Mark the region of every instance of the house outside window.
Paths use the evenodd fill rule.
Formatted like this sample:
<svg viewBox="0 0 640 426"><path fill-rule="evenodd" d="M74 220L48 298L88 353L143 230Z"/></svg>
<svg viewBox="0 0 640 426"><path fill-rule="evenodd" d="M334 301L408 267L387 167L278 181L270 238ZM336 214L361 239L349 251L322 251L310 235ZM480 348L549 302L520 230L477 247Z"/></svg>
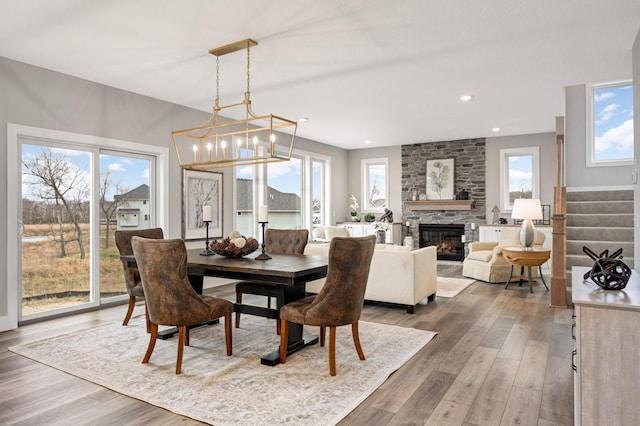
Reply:
<svg viewBox="0 0 640 426"><path fill-rule="evenodd" d="M591 85L587 93L589 98L587 102L588 107L587 152L586 167L626 165L633 164L634 153L633 118L633 87L630 81L619 82Z"/></svg>

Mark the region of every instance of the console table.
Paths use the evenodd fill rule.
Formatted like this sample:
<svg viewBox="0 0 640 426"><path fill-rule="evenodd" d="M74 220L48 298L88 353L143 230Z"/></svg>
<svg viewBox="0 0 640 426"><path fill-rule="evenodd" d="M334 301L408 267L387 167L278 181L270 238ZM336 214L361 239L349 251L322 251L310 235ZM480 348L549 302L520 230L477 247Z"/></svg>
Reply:
<svg viewBox="0 0 640 426"><path fill-rule="evenodd" d="M573 367L575 371L574 386L574 425L640 425L640 406L637 400L640 393L640 319L640 276L634 270L626 287L622 290L603 290L590 280L584 280L583 275L591 269L584 267L572 267L572 299L575 306L575 349L573 353Z"/></svg>

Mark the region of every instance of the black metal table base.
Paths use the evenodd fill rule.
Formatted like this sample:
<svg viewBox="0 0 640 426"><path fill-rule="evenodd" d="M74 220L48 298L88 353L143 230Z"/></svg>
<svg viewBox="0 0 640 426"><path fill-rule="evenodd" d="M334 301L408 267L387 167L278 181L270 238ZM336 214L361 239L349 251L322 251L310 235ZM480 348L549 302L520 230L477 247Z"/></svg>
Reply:
<svg viewBox="0 0 640 426"><path fill-rule="evenodd" d="M289 345L287 349L287 356L300 350L307 346L313 345L319 343L319 338L315 337L305 336L302 340L295 343ZM279 349L261 357L261 364L269 366L275 366L279 364L280 353Z"/></svg>
<svg viewBox="0 0 640 426"><path fill-rule="evenodd" d="M159 331L157 335L157 339L164 340L177 336L179 332L177 327L173 327L171 328ZM202 324L198 324L190 326L189 329L192 330L211 325L219 324L219 319L216 319Z"/></svg>

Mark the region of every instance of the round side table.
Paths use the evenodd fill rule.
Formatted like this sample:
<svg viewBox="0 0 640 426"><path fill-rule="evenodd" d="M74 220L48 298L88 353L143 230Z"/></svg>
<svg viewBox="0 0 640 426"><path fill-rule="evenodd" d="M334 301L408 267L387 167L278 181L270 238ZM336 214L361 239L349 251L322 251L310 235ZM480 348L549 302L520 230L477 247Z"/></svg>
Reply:
<svg viewBox="0 0 640 426"><path fill-rule="evenodd" d="M528 277L530 294L533 293L531 275L531 267L538 267L539 271L540 277L547 291L549 290L543 277L541 269L541 265L545 263L550 257L551 250L540 247L531 247L527 248L519 246L509 246L501 248L504 257L511 265L511 272L508 280L505 286L505 290L510 283L513 273L513 266L520 266L522 271L524 267L528 267ZM522 276L520 279L520 284L522 284Z"/></svg>

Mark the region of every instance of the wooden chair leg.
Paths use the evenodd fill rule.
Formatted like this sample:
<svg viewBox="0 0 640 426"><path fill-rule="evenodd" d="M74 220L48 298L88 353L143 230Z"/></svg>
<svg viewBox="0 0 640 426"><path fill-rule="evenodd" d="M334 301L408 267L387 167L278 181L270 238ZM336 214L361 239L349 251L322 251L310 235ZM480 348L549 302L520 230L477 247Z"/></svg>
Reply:
<svg viewBox="0 0 640 426"><path fill-rule="evenodd" d="M231 313L225 315L225 332L226 352L227 356L231 356L232 354L232 332L231 317Z"/></svg>
<svg viewBox="0 0 640 426"><path fill-rule="evenodd" d="M240 314L241 313L237 312L235 314L235 328L239 328L240 326ZM242 302L242 293L237 292L236 295L236 304L241 304Z"/></svg>
<svg viewBox="0 0 640 426"><path fill-rule="evenodd" d="M335 357L336 335L336 327L330 327L329 353L329 362L330 376L336 376L336 361Z"/></svg>
<svg viewBox="0 0 640 426"><path fill-rule="evenodd" d="M149 316L148 307L145 300L145 313L146 331L148 333L150 333L150 321Z"/></svg>
<svg viewBox="0 0 640 426"><path fill-rule="evenodd" d="M184 345L186 336L186 330L187 326L179 326L178 329L179 330L178 349L176 365L176 374L181 374L181 366L182 362Z"/></svg>
<svg viewBox="0 0 640 426"><path fill-rule="evenodd" d="M321 326L320 329L320 346L323 347L325 346L326 328L325 326Z"/></svg>
<svg viewBox="0 0 640 426"><path fill-rule="evenodd" d="M280 363L284 364L286 362L287 348L288 335L289 331L289 325L287 320L280 320L281 324L281 333L280 335L281 339L279 353L280 351Z"/></svg>
<svg viewBox="0 0 640 426"><path fill-rule="evenodd" d="M151 322L150 327L150 339L148 347L142 362L143 364L148 362L152 353L154 349L157 337L158 331L158 325Z"/></svg>
<svg viewBox="0 0 640 426"><path fill-rule="evenodd" d="M128 325L128 323L132 315L134 308L136 299L135 296L130 296L127 313L126 314L122 325L124 326Z"/></svg>
<svg viewBox="0 0 640 426"><path fill-rule="evenodd" d="M360 341L359 338L358 321L356 321L356 322L352 324L352 333L354 344L360 360L365 360L365 356L361 347Z"/></svg>
<svg viewBox="0 0 640 426"><path fill-rule="evenodd" d="M190 330L189 326L185 326L185 331L184 346L190 346Z"/></svg>

